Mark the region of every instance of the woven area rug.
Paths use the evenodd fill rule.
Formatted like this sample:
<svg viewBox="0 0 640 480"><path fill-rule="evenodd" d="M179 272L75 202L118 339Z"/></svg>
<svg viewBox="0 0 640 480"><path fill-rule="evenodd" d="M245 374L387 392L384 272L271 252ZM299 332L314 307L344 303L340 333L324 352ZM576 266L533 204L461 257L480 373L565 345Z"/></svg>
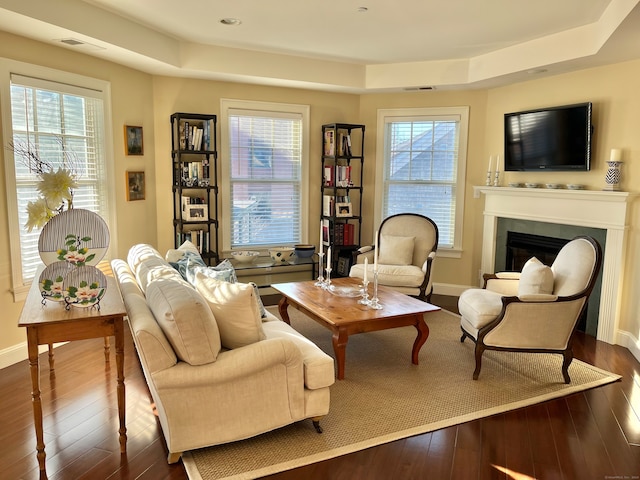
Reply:
<svg viewBox="0 0 640 480"><path fill-rule="evenodd" d="M473 381L474 359L473 344L468 340L460 344L459 316L445 311L427 314L430 336L421 350L417 367L410 362L411 350L416 334L415 328L409 327L350 336L346 354L345 379L332 385L330 413L321 421L324 433L317 435L309 419L244 441L187 452L182 457L190 480L207 480L227 478L244 479L256 478L371 447L402 438L431 431L537 403L613 382L620 377L574 359L570 367L571 385L564 385L561 372L562 355L485 352L479 381ZM294 309L289 309L292 326L332 356L331 333Z"/></svg>

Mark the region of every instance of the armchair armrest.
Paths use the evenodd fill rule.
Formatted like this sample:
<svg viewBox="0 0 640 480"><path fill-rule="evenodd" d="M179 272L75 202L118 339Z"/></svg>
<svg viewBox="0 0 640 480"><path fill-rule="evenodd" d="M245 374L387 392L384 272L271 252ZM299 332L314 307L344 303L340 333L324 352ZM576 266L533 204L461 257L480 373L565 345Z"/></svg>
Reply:
<svg viewBox="0 0 640 480"><path fill-rule="evenodd" d="M523 302L554 302L558 299L558 295L548 294L529 294L527 295L522 295L518 296L519 300Z"/></svg>
<svg viewBox="0 0 640 480"><path fill-rule="evenodd" d="M356 252L360 254L368 252L373 250L375 246L371 245L366 245L368 246L363 246L356 250Z"/></svg>
<svg viewBox="0 0 640 480"><path fill-rule="evenodd" d="M494 274L483 274L484 283L483 288L492 291L509 296L517 296L520 273L518 272L501 272Z"/></svg>
<svg viewBox="0 0 640 480"><path fill-rule="evenodd" d="M369 259L369 263L371 264L374 258L375 251L373 246L363 246L358 249L353 251L353 263L364 263L364 259L367 258Z"/></svg>

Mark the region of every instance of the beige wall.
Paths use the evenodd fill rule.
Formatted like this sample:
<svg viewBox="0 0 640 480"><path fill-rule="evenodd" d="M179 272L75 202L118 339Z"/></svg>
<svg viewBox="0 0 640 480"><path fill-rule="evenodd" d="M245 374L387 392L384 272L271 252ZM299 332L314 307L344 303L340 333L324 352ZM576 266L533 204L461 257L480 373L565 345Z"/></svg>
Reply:
<svg viewBox="0 0 640 480"><path fill-rule="evenodd" d="M389 94L352 95L201 80L150 76L115 64L0 32L0 56L100 78L111 82L114 144L115 193L117 198L117 256L124 256L131 245L141 242L152 243L162 252L173 246L171 202L170 114L179 111L199 113L220 113L220 98L227 98L305 104L311 105L310 180L310 219L320 218L319 194L320 171L317 154L321 148L320 125L333 122L363 123L367 126L365 153L366 157L364 213L373 212L375 176L375 138L377 109L384 108L469 105L470 113L463 250L461 259L441 258L437 260L436 283L464 286L476 284L480 265L483 199L473 199L472 186L484 184L488 155L502 152L502 116L505 112L534 107L590 100L594 102L595 124L594 163L592 171L574 174L540 174L510 173L502 181L530 181L586 184L595 189L602 187L609 149L624 148L624 189L640 191L640 136L636 135L640 124L640 93L635 89L640 73L640 61L605 67L489 90L441 91ZM640 337L639 299L640 289L640 273L629 267L625 273L622 326L636 343ZM5 289L0 295L5 312L0 321L0 366L3 353L22 346L26 335L16 325L22 305L13 303L12 295ZM10 266L4 181L2 177L0 200L0 282L9 286ZM124 124L141 125L144 129L145 155L141 157L125 157L123 149L122 129ZM126 202L124 177L127 170L145 170L147 177L147 197L146 201ZM635 206L627 251L627 265L638 265L640 209ZM363 242L372 241L373 222L365 218L363 225ZM318 236L316 222L310 221L309 239Z"/></svg>
<svg viewBox="0 0 640 480"><path fill-rule="evenodd" d="M172 217L165 212L171 212L173 207L170 194L172 181L170 152L171 146L169 117L172 113L179 112L220 114L220 98L310 105L310 132L320 132L322 124L336 122L357 123L359 97L354 95L329 93L296 89L268 87L252 85L163 77L155 77L154 82L154 103L156 127L156 151L160 153L156 157L158 211L158 246L161 252L173 247L173 234ZM310 202L309 220L310 229L309 240L318 238L320 213L320 193L319 189L321 169L318 160L318 154L321 150L321 134L310 135ZM223 139L219 139L218 151L221 155L224 150Z"/></svg>
<svg viewBox="0 0 640 480"><path fill-rule="evenodd" d="M112 105L113 157L114 185L117 222L116 231L112 233L113 256L125 254L129 246L139 242L157 243L155 188L148 189L146 201L126 202L125 171L130 170L142 170L146 172L148 185L154 186L155 180L155 161L152 77L147 74L65 49L51 46L6 33L0 31L0 57L43 66L109 81L111 85ZM12 294L9 290L11 283L11 272L5 187L4 156L5 151L2 147L0 155L1 178L0 183L0 272L0 303L3 307L3 314L0 318L0 365L2 365L2 354L19 347L26 340L25 330L17 326L22 303L14 303ZM145 152L143 156L126 157L124 153L123 128L125 124L143 126ZM10 139L2 138L0 143L4 148Z"/></svg>

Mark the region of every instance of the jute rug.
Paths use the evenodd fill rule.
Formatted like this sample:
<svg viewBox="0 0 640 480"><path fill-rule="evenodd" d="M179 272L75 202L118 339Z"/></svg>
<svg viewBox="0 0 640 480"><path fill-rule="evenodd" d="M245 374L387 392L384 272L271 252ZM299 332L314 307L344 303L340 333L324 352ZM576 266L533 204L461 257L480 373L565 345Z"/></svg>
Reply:
<svg viewBox="0 0 640 480"><path fill-rule="evenodd" d="M317 435L310 421L303 421L245 441L186 452L183 459L190 480L235 479L256 478L371 447L402 438L431 431L533 404L613 382L621 377L576 360L570 366L571 385L565 385L561 376L561 355L485 352L479 381L473 381L474 359L473 344L468 340L460 344L459 316L445 311L427 314L430 335L420 353L418 366L411 364L410 357L416 330L412 327L356 335L349 338L346 354L345 379L332 385L330 413L320 422L325 433ZM289 309L292 326L333 357L330 332L293 309Z"/></svg>

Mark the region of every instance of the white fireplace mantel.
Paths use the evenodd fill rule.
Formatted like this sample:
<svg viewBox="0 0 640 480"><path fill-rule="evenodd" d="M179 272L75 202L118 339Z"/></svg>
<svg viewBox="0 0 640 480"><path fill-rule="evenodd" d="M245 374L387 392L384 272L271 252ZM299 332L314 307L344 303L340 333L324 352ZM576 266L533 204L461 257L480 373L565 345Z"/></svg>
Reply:
<svg viewBox="0 0 640 480"><path fill-rule="evenodd" d="M630 202L639 194L627 192L530 188L488 187L474 187L474 197L479 199L482 193L485 197L482 260L481 268L483 272L493 272L495 261L497 223L499 218L509 218L568 225L582 226L606 230L606 247L604 253L602 272L602 284L597 339L611 343L616 343L620 314L620 295L623 278L625 245L628 226L628 213Z"/></svg>

